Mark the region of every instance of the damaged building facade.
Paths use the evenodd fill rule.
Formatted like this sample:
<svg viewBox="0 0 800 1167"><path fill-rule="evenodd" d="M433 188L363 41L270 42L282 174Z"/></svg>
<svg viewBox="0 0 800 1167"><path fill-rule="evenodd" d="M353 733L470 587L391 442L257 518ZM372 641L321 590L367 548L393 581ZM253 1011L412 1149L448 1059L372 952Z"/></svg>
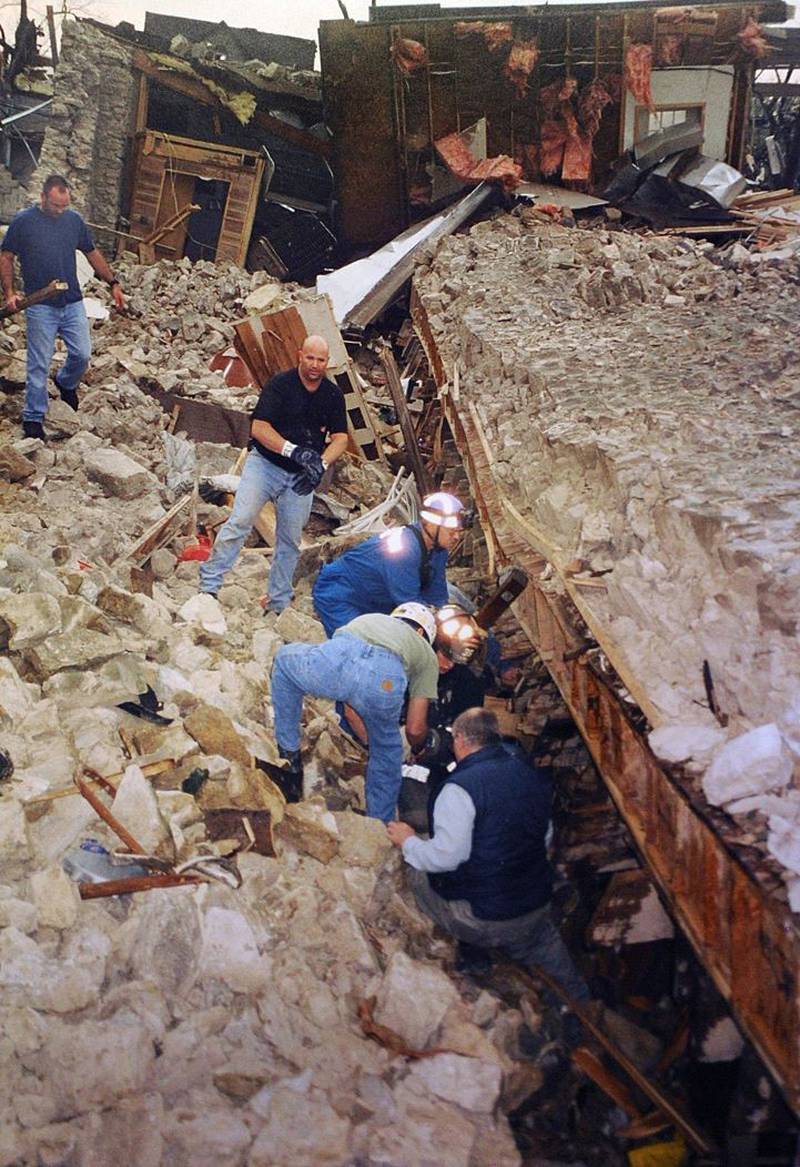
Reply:
<svg viewBox="0 0 800 1167"><path fill-rule="evenodd" d="M217 48L207 26L158 19L140 33L125 25L116 30L87 21L66 21L36 173L28 166L18 181L4 171L1 213L7 220L46 173L63 173L72 184L74 203L96 227L99 241L108 249L150 247L145 258L216 258L268 268L276 277L301 276L332 248L333 236L326 225L332 197L327 135L322 127L318 76L304 66L313 61L314 45L296 38L226 34ZM270 61L242 57L248 43L251 53L271 53ZM173 42L183 55L169 51Z"/></svg>

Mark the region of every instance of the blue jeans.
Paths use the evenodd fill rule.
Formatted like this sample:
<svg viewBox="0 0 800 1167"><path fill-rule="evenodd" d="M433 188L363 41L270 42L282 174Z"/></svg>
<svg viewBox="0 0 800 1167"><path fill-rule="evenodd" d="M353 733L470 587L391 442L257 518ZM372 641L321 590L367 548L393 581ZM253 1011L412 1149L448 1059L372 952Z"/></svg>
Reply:
<svg viewBox="0 0 800 1167"><path fill-rule="evenodd" d="M550 903L525 915L507 920L484 920L475 916L467 900L446 900L431 888L426 873L408 866L407 871L408 881L419 907L445 931L459 940L481 948L502 950L512 959L534 971L539 966L561 984L574 1000L585 1001L590 998L588 987L576 968L565 944L554 923Z"/></svg>
<svg viewBox="0 0 800 1167"><path fill-rule="evenodd" d="M218 533L211 557L200 568L200 586L202 591L216 593L222 585L226 574L233 566L264 504L272 500L276 510L276 544L273 554L268 586L271 610L281 612L293 599L292 581L299 554L300 539L311 510L313 494L299 496L290 487L296 476L274 464L253 449L246 459L230 517Z"/></svg>
<svg viewBox="0 0 800 1167"><path fill-rule="evenodd" d="M309 694L347 703L361 715L367 729L369 754L366 775L367 815L386 821L394 819L402 777L403 749L399 726L407 680L400 658L388 650L370 645L357 637L343 634L321 644L288 644L279 650L273 663L271 692L277 743L283 750L294 751L300 748L300 725L304 695Z"/></svg>
<svg viewBox="0 0 800 1167"><path fill-rule="evenodd" d="M60 389L71 391L76 389L91 357L91 341L88 321L82 300L59 307L43 303L29 307L26 311L27 337L27 375L25 400L22 416L24 421L43 422L48 406L47 381L57 337L61 336L67 350L67 358L59 373L56 383Z"/></svg>

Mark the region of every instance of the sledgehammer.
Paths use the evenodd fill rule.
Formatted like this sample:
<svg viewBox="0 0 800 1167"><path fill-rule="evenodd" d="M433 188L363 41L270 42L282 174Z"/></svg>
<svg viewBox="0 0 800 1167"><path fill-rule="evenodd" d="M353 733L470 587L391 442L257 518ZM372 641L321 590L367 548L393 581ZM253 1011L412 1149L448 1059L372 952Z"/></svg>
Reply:
<svg viewBox="0 0 800 1167"><path fill-rule="evenodd" d="M5 319L31 306L48 299L61 292L68 290L68 282L53 279L47 286L37 290L30 295L22 298L16 308L4 307L0 310L0 320Z"/></svg>

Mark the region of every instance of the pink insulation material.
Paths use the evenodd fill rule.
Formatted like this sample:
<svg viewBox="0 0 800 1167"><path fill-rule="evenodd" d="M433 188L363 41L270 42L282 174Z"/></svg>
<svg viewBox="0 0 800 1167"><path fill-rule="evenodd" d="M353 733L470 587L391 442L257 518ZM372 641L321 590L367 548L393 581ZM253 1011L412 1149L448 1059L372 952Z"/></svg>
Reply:
<svg viewBox="0 0 800 1167"><path fill-rule="evenodd" d="M517 97L521 99L526 95L529 77L535 67L540 53L536 39L526 41L515 41L512 45L507 62L504 67L504 73L507 78L516 88Z"/></svg>
<svg viewBox="0 0 800 1167"><path fill-rule="evenodd" d="M435 142L436 149L450 171L457 177L466 182L478 183L485 180L499 182L505 190L512 190L518 186L522 177L522 167L509 157L505 155L478 161L471 153L457 132Z"/></svg>
<svg viewBox="0 0 800 1167"><path fill-rule="evenodd" d="M412 73L417 69L427 64L428 59L426 47L419 42L406 38L400 38L392 44L390 52L393 60L398 69L407 74Z"/></svg>
<svg viewBox="0 0 800 1167"><path fill-rule="evenodd" d="M651 86L652 62L652 48L649 44L633 43L628 46L625 62L625 81L627 87L634 97L638 104L645 106L649 110L653 112L654 108Z"/></svg>
<svg viewBox="0 0 800 1167"><path fill-rule="evenodd" d="M455 37L462 38L473 35L482 35L489 51L494 52L513 41L513 29L510 21L461 21L454 24Z"/></svg>
<svg viewBox="0 0 800 1167"><path fill-rule="evenodd" d="M761 59L767 56L770 51L770 47L763 34L763 28L750 16L744 27L738 34L738 40L743 51L749 56L755 59Z"/></svg>

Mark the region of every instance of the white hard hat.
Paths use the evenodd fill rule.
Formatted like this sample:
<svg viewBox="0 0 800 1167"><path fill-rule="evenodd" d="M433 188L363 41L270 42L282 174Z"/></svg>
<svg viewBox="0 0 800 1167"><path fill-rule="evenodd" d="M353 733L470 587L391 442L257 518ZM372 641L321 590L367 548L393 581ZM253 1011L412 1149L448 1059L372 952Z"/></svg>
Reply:
<svg viewBox="0 0 800 1167"><path fill-rule="evenodd" d="M437 630L436 619L431 609L422 603L410 601L402 603L391 612L391 616L409 621L419 626L423 631L429 643L433 645L436 638Z"/></svg>
<svg viewBox="0 0 800 1167"><path fill-rule="evenodd" d="M446 492L439 491L426 496L423 500L420 515L421 519L434 525L449 529L456 529L462 526L461 516L464 510L464 506L456 496Z"/></svg>

